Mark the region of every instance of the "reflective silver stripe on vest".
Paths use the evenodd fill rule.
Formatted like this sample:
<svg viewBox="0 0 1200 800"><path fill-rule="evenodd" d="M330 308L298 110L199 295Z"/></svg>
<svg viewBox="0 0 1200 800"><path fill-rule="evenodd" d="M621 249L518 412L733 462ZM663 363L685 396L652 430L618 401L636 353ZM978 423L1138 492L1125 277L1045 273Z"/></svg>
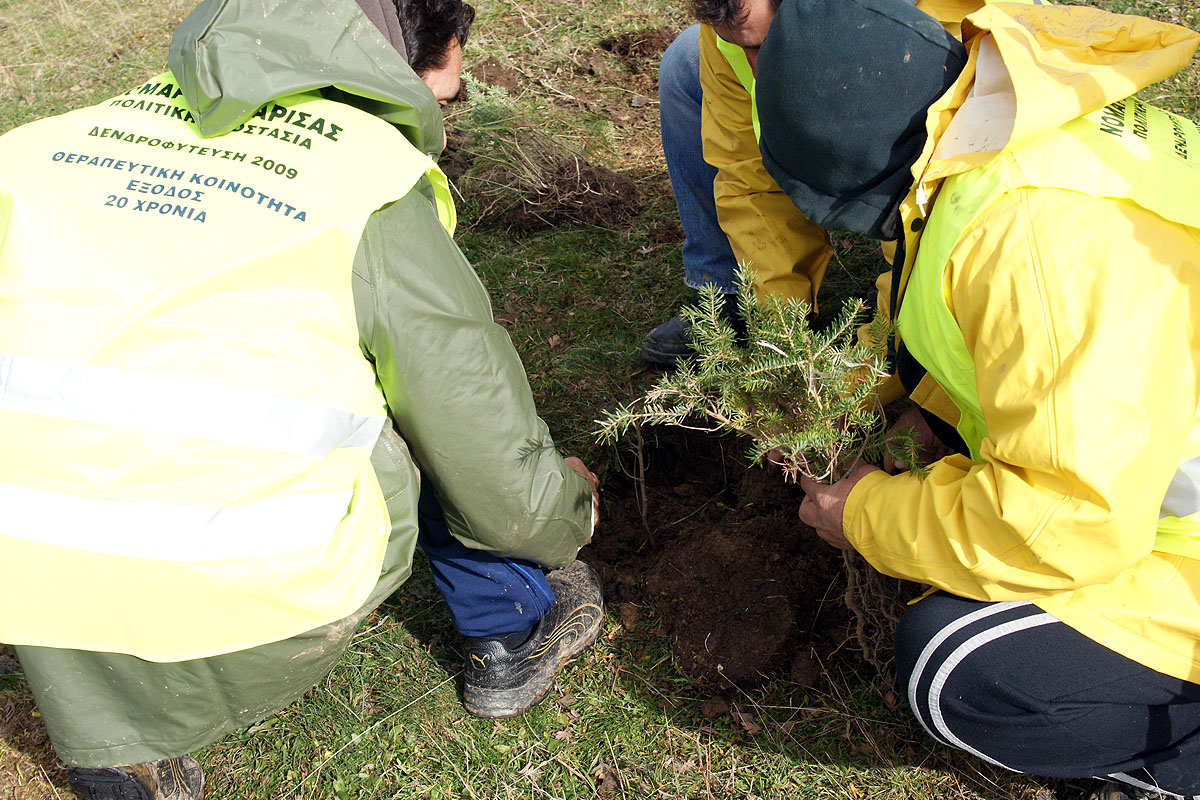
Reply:
<svg viewBox="0 0 1200 800"><path fill-rule="evenodd" d="M1200 512L1200 457L1181 463L1172 479L1162 504L1160 517L1171 517L1182 518Z"/></svg>
<svg viewBox="0 0 1200 800"><path fill-rule="evenodd" d="M145 430L279 451L323 456L336 449L352 447L373 448L385 423L383 416L361 415L315 403L184 379L134 373L112 368L76 365L5 354L0 355L0 407L14 410L140 430Z"/></svg>
<svg viewBox="0 0 1200 800"><path fill-rule="evenodd" d="M187 563L278 554L327 544L349 507L353 490L291 496L276 496L260 502L221 508L152 504L93 499L0 483L0 503L4 516L3 536L90 552Z"/></svg>

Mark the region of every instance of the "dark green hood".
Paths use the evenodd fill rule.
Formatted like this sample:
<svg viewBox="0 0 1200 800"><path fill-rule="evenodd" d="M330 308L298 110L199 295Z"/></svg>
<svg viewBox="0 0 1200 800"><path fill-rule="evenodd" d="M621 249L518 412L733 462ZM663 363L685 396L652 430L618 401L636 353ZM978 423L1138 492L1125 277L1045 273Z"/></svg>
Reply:
<svg viewBox="0 0 1200 800"><path fill-rule="evenodd" d="M397 126L420 151L436 156L442 148L443 118L433 93L353 0L204 0L175 29L167 61L204 136L223 135L245 121L263 104L297 92L330 88L328 96L353 105Z"/></svg>
<svg viewBox="0 0 1200 800"><path fill-rule="evenodd" d="M759 54L755 92L761 127L760 147L764 166L807 219L829 230L847 230L890 241L899 235L899 206L914 182L910 171L926 141L925 119L928 107L951 86L966 62L965 49L934 19L904 0L782 0Z"/></svg>

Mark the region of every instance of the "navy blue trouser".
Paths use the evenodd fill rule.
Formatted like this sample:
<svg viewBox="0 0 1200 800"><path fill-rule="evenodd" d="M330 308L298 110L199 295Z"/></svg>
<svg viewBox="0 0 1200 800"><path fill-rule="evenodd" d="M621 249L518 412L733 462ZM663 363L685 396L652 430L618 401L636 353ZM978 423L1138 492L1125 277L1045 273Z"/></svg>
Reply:
<svg viewBox="0 0 1200 800"><path fill-rule="evenodd" d="M504 558L483 550L468 548L452 537L446 525L441 508L427 482L423 482L418 506L419 528L418 544L429 560L436 585L447 603L456 629L468 637L494 636L528 630L547 612L555 597L539 565L531 561Z"/></svg>
<svg viewBox="0 0 1200 800"><path fill-rule="evenodd" d="M940 591L915 603L906 613L896 630L896 661L900 686L907 690L909 704L924 727L935 739L1017 772L1059 778L1104 778L1181 797L1200 797L1200 685L1160 674L1087 638L1027 601L990 603L967 600Z"/></svg>

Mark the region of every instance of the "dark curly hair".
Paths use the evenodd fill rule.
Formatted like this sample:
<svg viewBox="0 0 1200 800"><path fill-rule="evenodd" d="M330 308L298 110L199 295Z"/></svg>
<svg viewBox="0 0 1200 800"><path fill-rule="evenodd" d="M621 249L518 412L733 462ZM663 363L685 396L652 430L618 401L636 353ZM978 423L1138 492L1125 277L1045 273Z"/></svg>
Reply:
<svg viewBox="0 0 1200 800"><path fill-rule="evenodd" d="M475 8L462 0L394 0L398 14L410 65L418 75L445 65L452 35L462 45L466 44L468 33L475 17Z"/></svg>
<svg viewBox="0 0 1200 800"><path fill-rule="evenodd" d="M714 27L729 22L735 23L745 18L749 10L744 7L745 0L692 0L692 10L696 20ZM770 0L773 9L777 10L782 0Z"/></svg>

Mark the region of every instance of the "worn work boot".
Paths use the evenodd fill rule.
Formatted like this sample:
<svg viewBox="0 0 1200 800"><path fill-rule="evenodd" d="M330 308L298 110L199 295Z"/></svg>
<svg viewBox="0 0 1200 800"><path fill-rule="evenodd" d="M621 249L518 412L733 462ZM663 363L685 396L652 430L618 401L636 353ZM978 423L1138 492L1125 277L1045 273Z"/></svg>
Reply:
<svg viewBox="0 0 1200 800"><path fill-rule="evenodd" d="M584 562L576 561L568 567L547 573L547 579L555 594L555 600L525 642L511 649L499 637L467 638L465 655L464 706L472 715L489 718L506 718L523 714L543 699L552 687L556 676L564 666L597 640L603 624L602 586L598 575Z"/></svg>
<svg viewBox="0 0 1200 800"><path fill-rule="evenodd" d="M186 756L111 768L68 767L68 781L75 794L83 800L199 800L203 797L204 781L201 767L192 757Z"/></svg>
<svg viewBox="0 0 1200 800"><path fill-rule="evenodd" d="M1151 789L1142 789L1116 782L1106 782L1104 785L1090 795L1088 800L1166 800L1167 795Z"/></svg>
<svg viewBox="0 0 1200 800"><path fill-rule="evenodd" d="M695 354L690 333L691 324L685 317L677 315L672 317L654 328L648 333L643 341L640 352L641 358L646 362L660 367L674 368L680 360L688 358ZM740 338L744 338L746 329L744 320L742 320L737 293L723 294L722 315L734 328Z"/></svg>

